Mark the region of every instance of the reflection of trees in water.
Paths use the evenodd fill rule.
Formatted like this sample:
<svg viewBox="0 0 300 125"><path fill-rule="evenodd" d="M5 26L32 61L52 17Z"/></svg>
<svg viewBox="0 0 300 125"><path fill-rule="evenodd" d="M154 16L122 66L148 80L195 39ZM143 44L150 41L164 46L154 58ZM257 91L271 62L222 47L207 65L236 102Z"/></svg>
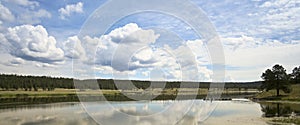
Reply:
<svg viewBox="0 0 300 125"><path fill-rule="evenodd" d="M14 105L6 108L2 107L0 108L0 112L11 111L29 110L30 109L52 109L59 108L70 107L77 106L81 103L75 102L71 102L67 103L61 102L63 103L56 103L46 104L42 104L26 105Z"/></svg>
<svg viewBox="0 0 300 125"><path fill-rule="evenodd" d="M37 105L40 104L57 103L62 102L78 102L78 100L77 96L68 96L64 97L32 97L14 98L0 98L0 111L3 110L7 109L11 110L24 109L29 109L38 107L41 108L47 108L50 106L48 105ZM54 106L56 107L63 106L65 105L57 104Z"/></svg>
<svg viewBox="0 0 300 125"><path fill-rule="evenodd" d="M297 106L293 107L290 105L279 103L265 103L260 105L262 109L261 109L264 113L264 117L279 117L281 116L286 117L291 116L292 113L298 114L299 116L300 110L295 107Z"/></svg>

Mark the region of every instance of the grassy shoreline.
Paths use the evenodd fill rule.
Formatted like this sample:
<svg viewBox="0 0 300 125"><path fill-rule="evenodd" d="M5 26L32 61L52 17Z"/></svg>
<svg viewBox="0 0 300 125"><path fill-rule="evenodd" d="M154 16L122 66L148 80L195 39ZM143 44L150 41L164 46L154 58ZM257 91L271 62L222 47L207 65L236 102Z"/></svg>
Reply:
<svg viewBox="0 0 300 125"><path fill-rule="evenodd" d="M44 91L40 90L36 91L25 91L21 90L13 91L0 91L0 98L6 98L27 97L55 97L62 96L83 95L120 95L123 93L135 95L171 95L175 96L179 95L179 93L178 89L155 90L148 91L136 90L125 90L121 91L117 90L91 90L79 91L75 89L56 89L53 91ZM180 93L180 95L199 95L204 96L208 94L208 93L207 89L199 89L197 92L197 89L183 89ZM241 95L247 93L254 95L253 94L257 93L258 92L254 90L246 91L242 91L230 90L228 91L223 91L222 95Z"/></svg>
<svg viewBox="0 0 300 125"><path fill-rule="evenodd" d="M56 89L53 91L44 91L40 90L36 91L24 91L20 90L16 91L0 91L0 98L7 98L24 97L49 97L66 96L75 95L79 94L94 95L99 95L100 93L100 92L104 94L115 94L120 92L116 90L108 90L96 91L98 90L87 91L77 92L77 90L75 89Z"/></svg>
<svg viewBox="0 0 300 125"><path fill-rule="evenodd" d="M297 116L293 117L278 117L268 118L264 118L264 119L268 124L283 125L289 125L293 124L298 125L300 124L300 116Z"/></svg>
<svg viewBox="0 0 300 125"><path fill-rule="evenodd" d="M25 91L21 90L13 91L0 91L0 98L8 98L29 97L65 97L69 96L86 95L97 96L102 95L115 96L122 95L122 93L125 93L135 95L160 95L158 94L176 96L178 95L178 89L155 90L153 90L144 92L141 90L125 90L121 91L117 90L93 90L79 91L75 89L56 89L53 91L45 91L41 90L35 91ZM222 97L226 97L228 95L237 95L237 96L238 97L251 99L253 101L259 101L280 102L300 102L300 84L295 84L297 85L292 85L292 92L287 94L287 93L280 92L281 95L277 97L276 95L276 91L272 90L268 92L260 92L256 90L240 91L234 89L224 90L222 94ZM197 89L185 89L179 94L182 95L198 95L202 97L204 97L207 95L208 91L207 89L199 89L197 92ZM250 93L253 95L249 96L245 96L243 97L238 95L242 94L244 93Z"/></svg>
<svg viewBox="0 0 300 125"><path fill-rule="evenodd" d="M292 90L290 93L285 93L282 91L280 91L280 96L276 96L276 92L275 90L271 90L267 92L260 92L255 95L252 98L251 96L252 100L259 101L265 101L282 102L300 102L300 84L296 84L291 86Z"/></svg>

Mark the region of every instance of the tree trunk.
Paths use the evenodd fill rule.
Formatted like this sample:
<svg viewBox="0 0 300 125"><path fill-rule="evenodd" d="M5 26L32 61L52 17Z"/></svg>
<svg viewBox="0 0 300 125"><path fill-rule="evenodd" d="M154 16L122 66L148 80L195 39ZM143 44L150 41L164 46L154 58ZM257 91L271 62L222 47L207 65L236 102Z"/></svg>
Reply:
<svg viewBox="0 0 300 125"><path fill-rule="evenodd" d="M277 91L277 98L279 95L279 87L278 74L277 77L276 87Z"/></svg>

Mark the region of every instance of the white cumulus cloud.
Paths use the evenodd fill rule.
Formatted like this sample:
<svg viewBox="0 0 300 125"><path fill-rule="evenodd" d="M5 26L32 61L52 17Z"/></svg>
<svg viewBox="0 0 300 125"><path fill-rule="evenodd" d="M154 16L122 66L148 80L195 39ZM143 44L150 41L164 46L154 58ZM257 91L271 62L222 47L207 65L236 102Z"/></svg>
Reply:
<svg viewBox="0 0 300 125"><path fill-rule="evenodd" d="M85 56L85 51L83 47L81 46L81 42L77 36L71 36L73 37L69 37L68 40L64 42L64 46L65 56L69 58L77 59L80 58L84 58Z"/></svg>
<svg viewBox="0 0 300 125"><path fill-rule="evenodd" d="M65 19L66 17L71 15L73 13L81 13L85 12L83 10L83 3L81 2L76 3L78 4L73 4L67 5L63 8L61 8L58 10L60 14L61 19Z"/></svg>
<svg viewBox="0 0 300 125"><path fill-rule="evenodd" d="M156 70L161 70L163 73L161 77L167 78L164 80L186 80L190 81L199 79L207 81L213 73L205 66L208 62L204 56L205 51L201 40L187 41L188 44L183 44L175 48L167 44L156 46L161 43L156 43L160 36L160 34L156 34L154 30L144 30L134 23L130 23L128 24L113 30L108 34L97 37L84 36L83 38L71 37L64 43L69 47L74 46L70 49L64 49L67 57L71 57L77 61L83 62L77 64L88 65L86 66L78 66L76 70L91 70L86 67L89 67L103 74L110 74L114 73L114 77L118 78L123 77L129 77L126 75L134 75L141 74L146 77L150 77L146 72L149 73ZM151 77L151 80L156 79ZM192 51L198 51L195 53Z"/></svg>
<svg viewBox="0 0 300 125"><path fill-rule="evenodd" d="M39 25L35 26L29 25L22 25L20 26L19 26L8 28L6 33L0 33L0 38L3 43L3 47L12 55L19 58L30 61L36 61L46 63L56 63L63 62L64 60L64 53L61 48L56 47L56 40L53 36L49 36L47 31L43 26Z"/></svg>

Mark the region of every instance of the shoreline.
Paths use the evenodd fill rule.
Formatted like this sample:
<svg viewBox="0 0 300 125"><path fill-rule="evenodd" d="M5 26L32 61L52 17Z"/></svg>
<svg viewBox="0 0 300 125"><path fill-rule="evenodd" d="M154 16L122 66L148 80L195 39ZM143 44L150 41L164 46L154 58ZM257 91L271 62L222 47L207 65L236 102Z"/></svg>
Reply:
<svg viewBox="0 0 300 125"><path fill-rule="evenodd" d="M155 90L150 91L132 90L85 90L81 91L74 89L56 89L53 91L40 91L42 90L36 91L26 91L22 90L10 91L0 91L0 98L6 98L27 97L53 97L64 96L85 95L95 95L93 96L100 95L116 95L116 96L124 94L129 95L145 95L145 96L149 95L156 96L160 95L177 96L193 95L197 96L206 97L208 93L208 91L207 90L199 89L198 91L194 89L187 89L179 93L177 89L173 89L159 90L161 91ZM243 96L239 98L247 97L247 98L257 93L256 91L223 91L223 92L220 97L225 96Z"/></svg>
<svg viewBox="0 0 300 125"><path fill-rule="evenodd" d="M300 116L295 116L293 117L276 117L268 118L264 117L262 118L266 123L271 124L281 125L285 125L296 124L294 125L300 124Z"/></svg>

